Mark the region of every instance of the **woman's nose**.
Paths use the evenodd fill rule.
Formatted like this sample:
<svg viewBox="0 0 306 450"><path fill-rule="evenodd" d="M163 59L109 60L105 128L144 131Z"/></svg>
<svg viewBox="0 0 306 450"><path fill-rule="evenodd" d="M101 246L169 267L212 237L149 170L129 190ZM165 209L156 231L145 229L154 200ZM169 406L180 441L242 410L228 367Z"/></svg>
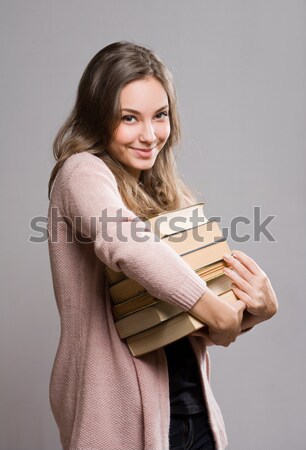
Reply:
<svg viewBox="0 0 306 450"><path fill-rule="evenodd" d="M154 127L152 123L150 122L146 123L144 123L140 133L139 140L142 142L146 142L150 143L154 142L156 138L155 133Z"/></svg>

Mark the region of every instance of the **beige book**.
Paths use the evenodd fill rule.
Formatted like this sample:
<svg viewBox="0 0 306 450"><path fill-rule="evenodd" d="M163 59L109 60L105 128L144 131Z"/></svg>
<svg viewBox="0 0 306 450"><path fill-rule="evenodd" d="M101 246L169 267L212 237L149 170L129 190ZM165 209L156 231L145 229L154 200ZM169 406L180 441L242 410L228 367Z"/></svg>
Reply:
<svg viewBox="0 0 306 450"><path fill-rule="evenodd" d="M171 304L163 301L156 304L129 315L119 320L115 324L116 328L120 338L126 338L141 332L167 320L178 315L183 312L183 309L176 305Z"/></svg>
<svg viewBox="0 0 306 450"><path fill-rule="evenodd" d="M116 271L107 266L105 266L105 271L106 277L110 285L112 285L126 278L126 276L123 272L119 271L120 272Z"/></svg>
<svg viewBox="0 0 306 450"><path fill-rule="evenodd" d="M216 295L220 295L226 292L231 290L231 287L232 281L229 277L224 274L222 274L222 275L207 282L207 287L213 291Z"/></svg>
<svg viewBox="0 0 306 450"><path fill-rule="evenodd" d="M152 296L147 292L143 294L121 303L115 304L112 305L112 312L115 319L118 320L130 314L143 309L147 307L151 306L159 302L160 300Z"/></svg>
<svg viewBox="0 0 306 450"><path fill-rule="evenodd" d="M202 247L192 251L182 254L181 256L186 263L195 271L218 261L222 260L225 253L229 253L231 252L227 242L223 237L222 240L216 242Z"/></svg>
<svg viewBox="0 0 306 450"><path fill-rule="evenodd" d="M204 281L208 282L222 275L223 275L223 271L226 266L225 261L221 260L196 270L195 271Z"/></svg>
<svg viewBox="0 0 306 450"><path fill-rule="evenodd" d="M126 278L121 281L110 287L109 291L112 301L116 304L124 302L135 297L137 297L146 292L145 288L138 283L134 279Z"/></svg>
<svg viewBox="0 0 306 450"><path fill-rule="evenodd" d="M216 242L222 238L222 232L219 227L218 222L214 221L209 221L205 223L181 232L178 232L169 236L164 237L162 240L166 243L172 248L180 255L197 249L209 244Z"/></svg>
<svg viewBox="0 0 306 450"><path fill-rule="evenodd" d="M168 211L155 216L144 222L149 225L153 233L162 238L165 236L171 235L180 231L189 229L199 225L199 224L207 222L207 218L205 217L203 209L204 205L203 201L193 205L172 211Z"/></svg>
<svg viewBox="0 0 306 450"><path fill-rule="evenodd" d="M203 323L188 313L184 312L176 316L142 332L127 338L127 343L132 355L138 357L171 343L203 327Z"/></svg>

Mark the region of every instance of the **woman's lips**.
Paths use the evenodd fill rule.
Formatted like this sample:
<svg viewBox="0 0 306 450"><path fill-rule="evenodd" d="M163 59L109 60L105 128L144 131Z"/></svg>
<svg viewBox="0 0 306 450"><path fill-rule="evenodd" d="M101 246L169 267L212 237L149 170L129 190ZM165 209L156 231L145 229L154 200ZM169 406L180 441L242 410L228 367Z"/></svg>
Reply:
<svg viewBox="0 0 306 450"><path fill-rule="evenodd" d="M138 155L145 158L149 158L152 154L155 147L153 148L139 148L131 147L131 149L135 151Z"/></svg>

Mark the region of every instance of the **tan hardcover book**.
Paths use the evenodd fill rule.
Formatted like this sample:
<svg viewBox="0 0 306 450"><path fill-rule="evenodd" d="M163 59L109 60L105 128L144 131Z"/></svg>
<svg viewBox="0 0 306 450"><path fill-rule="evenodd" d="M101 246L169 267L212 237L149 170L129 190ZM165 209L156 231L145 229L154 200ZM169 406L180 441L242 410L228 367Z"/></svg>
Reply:
<svg viewBox="0 0 306 450"><path fill-rule="evenodd" d="M121 303L138 296L146 292L145 288L138 283L134 279L126 278L121 281L115 284L109 288L109 292L112 300L115 304Z"/></svg>
<svg viewBox="0 0 306 450"><path fill-rule="evenodd" d="M107 266L105 266L105 271L106 277L110 285L112 285L126 278L126 276L123 272L119 271L120 272L115 271L109 267Z"/></svg>
<svg viewBox="0 0 306 450"><path fill-rule="evenodd" d="M223 271L226 266L225 262L226 261L222 260L196 270L195 271L203 280L207 282L222 275L223 275Z"/></svg>
<svg viewBox="0 0 306 450"><path fill-rule="evenodd" d="M151 306L159 302L160 300L152 296L147 292L137 297L135 297L125 302L120 303L112 305L112 311L114 318L118 320L130 314L143 309L147 307Z"/></svg>
<svg viewBox="0 0 306 450"><path fill-rule="evenodd" d="M216 242L211 244L206 245L193 251L187 252L181 255L184 261L195 271L218 261L222 260L225 253L229 253L231 252L227 242L224 237L222 240Z"/></svg>
<svg viewBox="0 0 306 450"><path fill-rule="evenodd" d="M205 325L194 317L187 313L184 312L140 333L132 336L126 339L129 348L133 356L138 357L171 343L203 327Z"/></svg>
<svg viewBox="0 0 306 450"><path fill-rule="evenodd" d="M169 236L164 237L162 240L166 243L172 248L180 255L190 251L196 250L204 245L207 245L215 242L219 240L223 237L218 222L214 221L208 221L208 222L181 232L178 232Z"/></svg>
<svg viewBox="0 0 306 450"><path fill-rule="evenodd" d="M162 301L156 304L129 315L119 320L115 324L116 328L120 338L126 338L141 332L167 320L183 312L183 309L178 306Z"/></svg>
<svg viewBox="0 0 306 450"><path fill-rule="evenodd" d="M153 233L162 238L165 236L168 236L178 232L192 228L199 225L199 224L207 222L207 218L205 217L203 209L205 203L202 202L172 211L168 211L155 216L147 220L145 223L149 225Z"/></svg>
<svg viewBox="0 0 306 450"><path fill-rule="evenodd" d="M216 295L220 295L225 293L226 292L231 290L231 287L232 281L229 277L224 274L207 282L207 287L213 291Z"/></svg>

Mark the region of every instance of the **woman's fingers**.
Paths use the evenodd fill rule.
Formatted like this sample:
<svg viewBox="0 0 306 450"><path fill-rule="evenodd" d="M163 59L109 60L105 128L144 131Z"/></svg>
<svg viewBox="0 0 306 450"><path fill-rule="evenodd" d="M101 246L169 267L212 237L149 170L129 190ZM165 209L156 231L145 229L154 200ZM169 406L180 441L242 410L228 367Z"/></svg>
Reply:
<svg viewBox="0 0 306 450"><path fill-rule="evenodd" d="M251 297L245 292L236 285L234 284L232 284L232 289L236 295L237 297L245 303L247 307L249 307L251 306L253 302Z"/></svg>
<svg viewBox="0 0 306 450"><path fill-rule="evenodd" d="M251 288L252 290L252 285L244 278L243 278L235 267L235 269L234 271L231 267L227 267L223 270L226 276L227 275L238 287L244 291L246 291L250 292Z"/></svg>
<svg viewBox="0 0 306 450"><path fill-rule="evenodd" d="M227 254L225 254L223 258L228 265L245 280L250 283L251 283L252 277L253 277L253 273L249 271L249 269L241 262L237 259L231 255Z"/></svg>
<svg viewBox="0 0 306 450"><path fill-rule="evenodd" d="M244 253L240 251L236 250L233 250L232 255L232 256L247 268L251 273L255 275L259 275L263 273L261 269L254 260Z"/></svg>
<svg viewBox="0 0 306 450"><path fill-rule="evenodd" d="M233 256L225 255L224 259L230 267L224 268L224 273L232 280L233 284L232 288L237 297L247 305L248 312L252 314L261 317L264 321L270 318L277 312L278 306L277 299L275 293L267 276L257 264L252 259L242 252L235 250Z"/></svg>

